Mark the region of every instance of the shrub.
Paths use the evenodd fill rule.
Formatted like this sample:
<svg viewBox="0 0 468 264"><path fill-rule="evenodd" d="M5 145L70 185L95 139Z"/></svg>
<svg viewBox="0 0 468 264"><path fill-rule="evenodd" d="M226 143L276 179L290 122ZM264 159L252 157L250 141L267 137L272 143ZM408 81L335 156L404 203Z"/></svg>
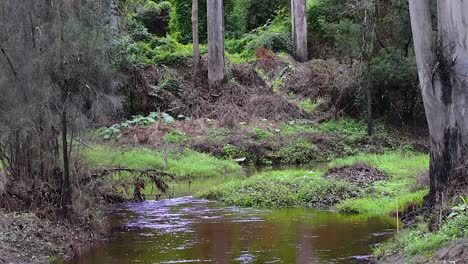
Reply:
<svg viewBox="0 0 468 264"><path fill-rule="evenodd" d="M289 146L281 149L278 153L282 158L281 162L287 164L305 164L310 162L316 158L318 149L315 145L308 141L298 141Z"/></svg>
<svg viewBox="0 0 468 264"><path fill-rule="evenodd" d="M276 52L284 52L291 53L293 48L290 32L290 18L284 9L278 11L274 19L271 21L249 33L245 34L241 39L233 40L228 40L226 43L226 50L230 53L239 53L246 57L252 56L258 48L263 47Z"/></svg>
<svg viewBox="0 0 468 264"><path fill-rule="evenodd" d="M184 133L179 131L172 131L168 133L164 136L164 141L168 143L180 143L184 142L188 140Z"/></svg>
<svg viewBox="0 0 468 264"><path fill-rule="evenodd" d="M172 7L171 3L168 1L163 1L159 3L154 2L150 0L145 3L145 4L143 9L139 10L135 17L139 21L147 28L149 32L158 36L164 36L168 33L169 19Z"/></svg>

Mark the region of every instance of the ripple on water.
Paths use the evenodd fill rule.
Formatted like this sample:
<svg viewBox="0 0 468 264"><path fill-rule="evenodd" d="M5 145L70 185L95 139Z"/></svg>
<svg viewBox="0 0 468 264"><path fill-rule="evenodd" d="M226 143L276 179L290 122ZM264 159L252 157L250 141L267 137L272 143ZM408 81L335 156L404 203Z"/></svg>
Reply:
<svg viewBox="0 0 468 264"><path fill-rule="evenodd" d="M108 210L111 219L117 218L119 228L114 228L114 239L78 259L70 264L105 263L119 264L134 263L308 263L367 263L371 250L371 246L380 243L393 234L393 221L367 218L359 219L359 226L354 219L331 212L308 209L286 209L268 210L232 207L228 207L218 203L205 200L197 200L192 197L182 197L173 199L140 203L126 203Z"/></svg>

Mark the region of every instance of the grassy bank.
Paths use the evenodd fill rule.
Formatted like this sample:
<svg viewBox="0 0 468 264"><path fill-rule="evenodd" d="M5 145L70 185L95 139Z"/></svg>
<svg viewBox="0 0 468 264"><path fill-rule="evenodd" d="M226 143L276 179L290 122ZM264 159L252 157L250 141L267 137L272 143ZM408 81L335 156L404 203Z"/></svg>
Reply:
<svg viewBox="0 0 468 264"><path fill-rule="evenodd" d="M296 206L325 207L335 203L339 200L352 195L350 190L344 182L327 180L322 177L320 172L307 171L301 170L286 170L284 171L278 171L266 172L258 174L245 180L234 180L219 186L213 187L208 190L200 192L196 195L199 198L204 198L221 201L231 205L251 207L291 207Z"/></svg>
<svg viewBox="0 0 468 264"><path fill-rule="evenodd" d="M262 173L245 180L235 180L199 193L198 197L222 201L233 205L263 207L311 206L316 207L327 207L335 205L340 212L347 213L372 214L389 214L395 211L395 199L398 194L400 211L405 211L408 207L421 205L423 196L427 193L425 186L418 186L417 179L428 167L428 158L425 154L390 152L385 154L359 155L344 159L340 159L330 163L330 167L338 167L362 163L366 163L382 171L387 174L388 179L374 182L366 187L361 187L345 180L336 180L325 177L327 173L290 170L284 171Z"/></svg>
<svg viewBox="0 0 468 264"><path fill-rule="evenodd" d="M370 188L372 189L371 195L366 197L350 199L339 203L336 207L341 213L382 214L389 214L395 212L396 208L396 201L398 196L398 206L400 211L406 211L409 207L422 205L423 198L427 193L427 188L422 183L418 183L418 179L429 169L429 157L425 154L390 152L382 155L376 154L364 154L334 161L330 163L330 167L337 167L363 163L368 164L382 171L388 175L388 180L375 182Z"/></svg>
<svg viewBox="0 0 468 264"><path fill-rule="evenodd" d="M383 244L374 250L374 256L378 259L388 262L396 262L396 261L409 263L426 263L431 261L444 260L450 260L457 264L457 258L463 258L462 253L466 257L467 255L459 245L463 244L467 245L468 231L468 204L466 200L464 203L452 208L452 212L444 221L439 230L432 232L429 231L427 223L422 222L417 226L404 230L393 239Z"/></svg>
<svg viewBox="0 0 468 264"><path fill-rule="evenodd" d="M90 149L84 150L83 155L88 166L95 168L124 167L132 169L156 169L174 174L177 180L191 180L203 178L208 178L222 175L239 173L243 170L236 162L228 160L219 159L206 154L200 153L189 149L158 151L147 148L119 148L108 146L97 145Z"/></svg>

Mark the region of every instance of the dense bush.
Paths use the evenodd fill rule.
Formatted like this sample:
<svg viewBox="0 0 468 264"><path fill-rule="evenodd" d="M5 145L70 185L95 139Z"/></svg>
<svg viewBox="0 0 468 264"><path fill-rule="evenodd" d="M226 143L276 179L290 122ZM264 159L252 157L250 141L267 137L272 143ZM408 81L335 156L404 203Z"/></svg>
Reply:
<svg viewBox="0 0 468 264"><path fill-rule="evenodd" d="M191 21L192 5L192 0L172 0L172 4L173 8L170 19L170 32L174 39L181 43L186 44L192 42L192 25ZM206 0L199 0L199 37L201 43L206 43L207 39L207 11Z"/></svg>
<svg viewBox="0 0 468 264"><path fill-rule="evenodd" d="M142 69L149 65L172 65L172 64L184 62L192 56L192 44L182 44L169 37L158 37L151 34L139 23L134 20L134 31L127 36L121 38L118 42L114 43L114 48L115 52L114 61L115 66L120 68L135 69ZM206 52L206 47L202 45L201 50L202 54Z"/></svg>
<svg viewBox="0 0 468 264"><path fill-rule="evenodd" d="M264 25L269 21L273 20L278 10L289 6L289 0L224 0L225 20L225 33L227 39L240 38L247 32L255 29ZM170 27L171 35L178 41L185 44L192 41L191 14L192 3L191 0L172 0L173 10L171 14ZM199 34L201 43L206 43L207 39L206 0L199 0Z"/></svg>
<svg viewBox="0 0 468 264"><path fill-rule="evenodd" d="M264 47L275 52L285 52L289 53L292 52L293 47L290 30L290 18L284 9L279 11L273 20L263 26L258 28L250 33L245 34L241 39L235 39L226 41L226 50L230 53L238 53L247 56L252 56L257 49L261 47Z"/></svg>
<svg viewBox="0 0 468 264"><path fill-rule="evenodd" d="M247 9L246 20L246 29L249 31L257 28L266 24L270 20L274 19L275 13L279 10L284 8L288 8L290 4L290 0L252 0L248 1L244 0Z"/></svg>
<svg viewBox="0 0 468 264"><path fill-rule="evenodd" d="M371 66L371 70L376 88L374 92L375 104L378 112L385 115L390 118L401 121L406 121L411 118L424 119L424 109L418 83L416 64L414 56L405 56L404 51L396 48L391 47L389 48L381 49L379 53L372 59Z"/></svg>
<svg viewBox="0 0 468 264"><path fill-rule="evenodd" d="M156 3L150 0L145 3L145 4L143 9L139 10L136 15L136 19L140 21L147 28L149 32L158 36L164 36L168 33L169 19L172 7L171 3L168 1L164 1Z"/></svg>

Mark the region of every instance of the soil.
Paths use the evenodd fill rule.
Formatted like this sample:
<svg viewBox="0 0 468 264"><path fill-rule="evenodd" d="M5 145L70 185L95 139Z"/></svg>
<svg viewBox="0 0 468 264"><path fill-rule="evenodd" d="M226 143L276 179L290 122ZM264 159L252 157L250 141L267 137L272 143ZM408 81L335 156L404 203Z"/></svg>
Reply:
<svg viewBox="0 0 468 264"><path fill-rule="evenodd" d="M387 180L388 176L383 172L369 165L365 164L354 164L356 165L333 168L330 168L325 177L337 180L343 180L354 184L360 187L368 187L373 183L377 181Z"/></svg>
<svg viewBox="0 0 468 264"><path fill-rule="evenodd" d="M0 210L0 263L13 263L17 264L28 263L48 263L53 260L57 261L62 259L66 260L74 257L82 252L104 237L103 229L97 227L89 228L97 223L89 224L64 222L56 220L48 220L40 218L35 214L31 213L7 213Z"/></svg>
<svg viewBox="0 0 468 264"><path fill-rule="evenodd" d="M468 239L461 239L461 240L450 242L440 249L436 251L430 256L417 256L409 259L404 256L397 254L389 256L384 259L378 261L377 263L386 264L404 264L409 262L417 264L422 263L445 264L468 264Z"/></svg>
<svg viewBox="0 0 468 264"><path fill-rule="evenodd" d="M190 61L186 63L175 65L171 68L152 66L141 72L135 73L134 82L138 87L132 91L132 103L131 110L142 113L157 110L169 113L174 116L183 115L195 118L207 118L219 120L226 126L234 126L241 122L247 122L264 118L276 121L286 121L296 119L307 118L308 114L303 111L296 105L289 102L279 94L275 93L272 88L259 75L252 65L245 64L241 65L233 64L227 69L230 79L221 87L213 88L208 86L206 61L202 61L201 68L196 76L193 75L193 67Z"/></svg>

